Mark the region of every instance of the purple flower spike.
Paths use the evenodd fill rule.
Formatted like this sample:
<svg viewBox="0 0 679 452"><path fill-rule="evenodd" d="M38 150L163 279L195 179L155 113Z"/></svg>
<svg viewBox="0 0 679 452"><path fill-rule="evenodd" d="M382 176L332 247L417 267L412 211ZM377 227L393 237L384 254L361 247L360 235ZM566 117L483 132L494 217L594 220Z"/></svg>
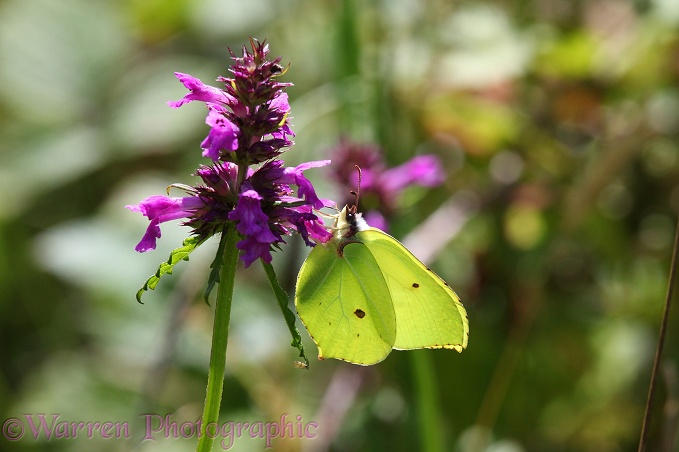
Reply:
<svg viewBox="0 0 679 452"><path fill-rule="evenodd" d="M405 188L412 185L431 187L439 185L445 180L445 173L438 157L431 155L417 156L397 167L388 169L381 149L373 145L366 145L352 142L344 138L333 152L334 165L332 177L342 188L345 193L356 190L358 183L358 173L355 168L357 164L361 169L361 181L360 190L363 215L371 225L386 230L388 219L393 213L397 206L398 197ZM347 196L343 204L351 204L355 201L353 196Z"/></svg>
<svg viewBox="0 0 679 452"><path fill-rule="evenodd" d="M186 88L191 92L178 101L168 101L167 104L173 108L178 108L187 103L194 101L201 101L209 104L211 103L229 105L235 100L230 95L219 89L202 83L199 79L187 74L176 72L175 75Z"/></svg>
<svg viewBox="0 0 679 452"><path fill-rule="evenodd" d="M195 174L203 183L198 185L172 184L192 195L182 198L156 196L145 199L137 206L126 206L131 210L143 213L151 222L136 249L141 252L155 249L157 239L161 237L160 223L174 219L186 218L183 225L191 227L193 234L202 240L223 232L226 224L232 223L242 238L237 244L246 267L259 258L268 263L272 260L271 252L285 242L282 236L297 233L311 246L330 240L332 234L313 210L335 205L333 201L319 198L312 184L304 175L305 170L329 165L329 160L304 163L293 168L286 168L279 156L287 148L294 144L290 138L294 136L289 124L290 104L284 89L292 84L278 82L276 78L286 71L280 64L280 58L268 60L269 46L251 39L252 50L244 48L242 57L237 57L231 52L233 62L230 71L233 78L218 78L224 85L222 89L203 84L198 78L182 73L174 73L190 92L179 101L167 102L174 109L193 101L204 102L208 109L206 123L211 129L201 144L203 156L213 160L211 165L200 165Z"/></svg>
<svg viewBox="0 0 679 452"><path fill-rule="evenodd" d="M190 216L195 210L199 209L205 205L201 199L195 196L170 198L170 197L156 195L143 199L139 205L129 205L125 207L134 212L139 212L151 220L146 232L141 240L134 249L139 252L145 252L156 248L156 240L161 237L160 223Z"/></svg>
<svg viewBox="0 0 679 452"><path fill-rule="evenodd" d="M190 92L182 100L167 102L171 107L175 108L192 101L201 101L207 104L209 111L206 122L212 129L201 146L204 150L203 155L215 161L226 161L249 165L262 163L278 156L284 148L294 144L287 138L294 136L288 121L290 106L284 89L292 84L278 82L276 77L285 71L279 63L280 58L270 62L266 58L269 52L268 45L259 43L253 40L251 53L247 48L243 48L243 58L238 58L231 52L234 63L230 70L234 78L219 77L218 81L225 83L223 89L205 85L198 78L182 73L174 73Z"/></svg>

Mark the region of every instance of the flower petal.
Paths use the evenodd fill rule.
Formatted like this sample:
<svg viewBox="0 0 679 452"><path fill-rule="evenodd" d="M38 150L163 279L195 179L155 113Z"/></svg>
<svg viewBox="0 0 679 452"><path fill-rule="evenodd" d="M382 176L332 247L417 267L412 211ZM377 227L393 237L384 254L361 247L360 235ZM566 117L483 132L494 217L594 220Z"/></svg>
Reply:
<svg viewBox="0 0 679 452"><path fill-rule="evenodd" d="M269 110L278 112L284 114L290 112L290 106L288 101L288 97L287 93L281 92L269 103Z"/></svg>
<svg viewBox="0 0 679 452"><path fill-rule="evenodd" d="M213 103L229 105L235 100L231 96L218 88L203 84L199 79L187 74L176 72L175 75L186 88L191 92L178 101L168 101L167 104L173 108L178 108L187 103L194 101L202 101L208 103Z"/></svg>
<svg viewBox="0 0 679 452"><path fill-rule="evenodd" d="M156 249L156 240L161 237L161 232L158 219L152 219L144 235L140 241L135 247L136 252L145 252Z"/></svg>
<svg viewBox="0 0 679 452"><path fill-rule="evenodd" d="M245 252L245 253L240 256L244 263L245 268L249 267L253 262L260 258L265 262L269 263L273 260L270 251L270 244L259 242L252 237L247 238L236 243L237 248Z"/></svg>
<svg viewBox="0 0 679 452"><path fill-rule="evenodd" d="M431 187L439 185L445 180L445 173L442 168L440 160L435 155L422 155L417 156L397 167L385 171L382 176L382 180L388 190L397 192L409 185L415 184L427 187Z"/></svg>
<svg viewBox="0 0 679 452"><path fill-rule="evenodd" d="M268 224L269 218L262 210L261 205L262 197L254 190L246 190L239 195L239 199L235 209L229 213L228 218L233 221L237 222L236 228L242 235L255 238L258 242L270 244L277 240L271 231Z"/></svg>
<svg viewBox="0 0 679 452"><path fill-rule="evenodd" d="M205 204L202 199L196 196L182 197L171 197L156 195L144 199L137 205L129 205L125 207L132 211L141 213L151 220L149 225L142 239L135 248L138 252L145 252L156 248L156 240L161 237L160 223L190 216L195 210L204 206Z"/></svg>
<svg viewBox="0 0 679 452"><path fill-rule="evenodd" d="M293 183L298 186L298 195L306 200L306 202L316 209L320 209L324 206L324 202L319 199L316 194L313 186L309 180L303 175L303 171L312 168L322 167L330 164L331 160L324 160L322 161L314 161L302 163L294 168L286 168L283 175L280 180L280 183Z"/></svg>
<svg viewBox="0 0 679 452"><path fill-rule="evenodd" d="M212 127L208 135L200 145L204 150L202 155L216 161L219 159L221 150L234 151L238 148L238 136L240 131L237 126L227 119L219 109L215 108L210 108L205 122Z"/></svg>

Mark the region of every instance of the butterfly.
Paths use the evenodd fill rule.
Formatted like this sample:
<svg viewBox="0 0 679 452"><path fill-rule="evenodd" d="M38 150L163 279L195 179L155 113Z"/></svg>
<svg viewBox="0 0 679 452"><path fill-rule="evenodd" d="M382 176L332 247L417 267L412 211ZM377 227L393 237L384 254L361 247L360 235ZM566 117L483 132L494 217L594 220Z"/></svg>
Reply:
<svg viewBox="0 0 679 452"><path fill-rule="evenodd" d="M457 295L443 280L417 258L397 240L379 229L368 226L355 206L344 206L333 224L334 235L328 243L315 245L300 270L296 284L295 305L299 316L319 350L319 359L333 358L361 365L372 365L384 360L393 349L402 350L429 348L453 349L460 352L467 347L469 328L467 314Z"/></svg>

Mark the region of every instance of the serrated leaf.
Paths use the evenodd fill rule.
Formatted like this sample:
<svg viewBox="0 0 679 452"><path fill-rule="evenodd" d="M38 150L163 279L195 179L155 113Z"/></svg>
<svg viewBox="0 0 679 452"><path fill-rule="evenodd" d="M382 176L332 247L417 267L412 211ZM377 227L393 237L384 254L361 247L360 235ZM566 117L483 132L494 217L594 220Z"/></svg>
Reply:
<svg viewBox="0 0 679 452"><path fill-rule="evenodd" d="M176 264L183 260L188 261L190 253L194 251L197 247L205 241L208 237L192 236L185 239L182 246L172 251L168 260L160 264L158 269L155 274L148 278L143 287L139 289L136 295L137 302L141 303L141 297L145 291L156 289L155 288L161 277L166 274L171 274L173 269Z"/></svg>
<svg viewBox="0 0 679 452"><path fill-rule="evenodd" d="M272 265L260 259L268 278L286 322L287 325L292 337L291 346L296 347L299 351L299 355L304 361L305 365L301 367L308 369L309 362L305 353L304 348L299 330L295 327L296 316L288 306L289 297L287 293L281 288Z"/></svg>
<svg viewBox="0 0 679 452"><path fill-rule="evenodd" d="M226 241L225 238L225 234L222 234L218 248L215 258L210 266L211 270L208 278L208 282L205 291L204 295L204 299L205 303L209 305L209 296L216 283L219 283L219 275L223 260L224 250L225 245Z"/></svg>

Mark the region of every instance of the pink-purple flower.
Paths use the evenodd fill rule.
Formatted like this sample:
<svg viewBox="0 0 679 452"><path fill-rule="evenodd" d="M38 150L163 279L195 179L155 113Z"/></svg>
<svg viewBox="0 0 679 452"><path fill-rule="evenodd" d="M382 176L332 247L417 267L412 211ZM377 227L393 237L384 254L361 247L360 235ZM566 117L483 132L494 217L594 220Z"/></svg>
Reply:
<svg viewBox="0 0 679 452"><path fill-rule="evenodd" d="M334 163L331 174L333 179L341 186L344 192L348 194L358 187L358 173L356 166L361 168L360 200L362 205L363 216L370 225L384 230L388 229L387 218L392 215L397 205L399 196L404 189L412 185L431 187L439 185L445 180L445 173L438 157L431 155L423 155L417 156L396 167L388 168L384 158L383 150L374 145L356 143L344 138L335 149L331 152ZM347 196L345 203L350 204L355 201Z"/></svg>
<svg viewBox="0 0 679 452"><path fill-rule="evenodd" d="M178 101L168 101L167 104L173 108L178 108L187 103L194 101L201 101L210 104L216 104L229 105L233 103L234 99L222 90L214 87L203 84L199 79L187 74L175 72L175 75L180 81L190 92Z"/></svg>
<svg viewBox="0 0 679 452"><path fill-rule="evenodd" d="M201 144L203 150L203 156L211 159L214 161L218 161L222 151L229 152L235 151L238 147L239 128L224 116L224 109L218 106L212 106L208 105L209 112L205 123L211 127L211 129L207 136Z"/></svg>
<svg viewBox="0 0 679 452"><path fill-rule="evenodd" d="M172 197L155 195L144 199L139 205L128 205L127 208L135 212L140 212L150 220L150 224L141 240L134 249L139 252L145 252L156 248L156 239L161 237L160 223L187 217L191 216L199 209L205 205L203 201L198 197Z"/></svg>

